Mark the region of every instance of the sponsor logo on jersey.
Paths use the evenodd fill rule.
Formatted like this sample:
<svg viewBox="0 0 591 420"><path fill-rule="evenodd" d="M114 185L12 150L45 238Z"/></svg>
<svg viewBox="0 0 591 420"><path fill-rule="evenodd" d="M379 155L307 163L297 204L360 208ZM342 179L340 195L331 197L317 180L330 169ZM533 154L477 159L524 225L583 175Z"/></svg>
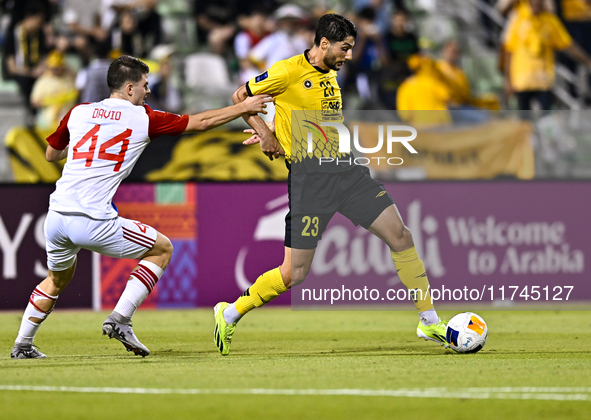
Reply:
<svg viewBox="0 0 591 420"><path fill-rule="evenodd" d="M337 117L341 118L341 100L327 99L321 101L322 118L326 118Z"/></svg>
<svg viewBox="0 0 591 420"><path fill-rule="evenodd" d="M262 81L268 78L268 71L265 71L265 72L255 77L255 83L261 82Z"/></svg>
<svg viewBox="0 0 591 420"><path fill-rule="evenodd" d="M313 86L313 83L308 79L306 79L303 83L304 88L309 89Z"/></svg>

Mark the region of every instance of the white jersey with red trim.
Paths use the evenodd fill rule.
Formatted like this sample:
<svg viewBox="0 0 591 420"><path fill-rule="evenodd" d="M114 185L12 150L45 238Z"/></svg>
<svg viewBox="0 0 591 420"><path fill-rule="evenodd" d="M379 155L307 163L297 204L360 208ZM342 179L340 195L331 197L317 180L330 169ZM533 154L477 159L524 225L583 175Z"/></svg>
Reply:
<svg viewBox="0 0 591 420"><path fill-rule="evenodd" d="M105 220L117 217L117 212L112 203L112 199L121 181L127 177L150 140L165 134L176 136L184 132L188 123L188 116L152 110L148 105L137 106L124 99L109 98L100 102L77 105L64 117L56 131L48 137L47 141L54 149L63 150L69 145L66 162L61 177L57 182L55 192L51 194L49 208L57 212L83 214L98 220Z"/></svg>

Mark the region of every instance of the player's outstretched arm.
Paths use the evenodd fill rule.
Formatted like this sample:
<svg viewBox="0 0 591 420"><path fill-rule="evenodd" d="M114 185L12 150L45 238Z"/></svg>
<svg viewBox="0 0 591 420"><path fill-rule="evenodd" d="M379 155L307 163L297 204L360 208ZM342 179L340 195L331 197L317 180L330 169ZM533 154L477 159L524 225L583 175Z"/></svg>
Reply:
<svg viewBox="0 0 591 420"><path fill-rule="evenodd" d="M264 154L268 156L270 160L271 160L285 154L283 149L266 123L256 114L242 116L247 123L258 135L260 139L260 147ZM236 90L232 96L232 100L236 104L242 103L250 99L246 90L246 86L244 84Z"/></svg>
<svg viewBox="0 0 591 420"><path fill-rule="evenodd" d="M219 109L205 111L200 113L189 116L189 121L185 131L203 131L211 129L231 121L241 116L254 115L260 112L265 113L266 103L274 101L274 99L268 95L256 95L240 103L227 107Z"/></svg>
<svg viewBox="0 0 591 420"><path fill-rule="evenodd" d="M46 151L46 159L50 162L59 161L66 158L67 156L68 148L66 145L66 149L60 150L54 148L50 145L48 145Z"/></svg>

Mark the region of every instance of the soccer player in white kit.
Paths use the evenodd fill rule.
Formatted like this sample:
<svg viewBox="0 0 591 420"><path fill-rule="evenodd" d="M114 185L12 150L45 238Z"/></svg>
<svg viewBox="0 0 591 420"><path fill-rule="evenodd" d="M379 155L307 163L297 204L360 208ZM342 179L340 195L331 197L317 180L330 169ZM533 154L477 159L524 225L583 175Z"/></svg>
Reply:
<svg viewBox="0 0 591 420"><path fill-rule="evenodd" d="M48 260L48 276L34 290L30 297L11 356L18 359L41 358L47 357L33 346L34 337L41 324L51 312L59 295L72 279L76 266L76 255L82 247L111 257L137 259L141 260L131 273L125 289L113 311L103 323L102 334L121 341L127 350L144 357L151 352L133 334L131 318L136 310L154 288L170 261L173 250L170 240L155 229L140 222L119 217L112 199L121 181L128 176L143 150L156 137L167 134L175 136L187 131L202 131L216 127L244 115L262 112L272 97L261 95L251 98L240 104L192 115L180 115L153 110L143 102L150 91L147 78L148 66L137 58L123 56L113 61L108 71L107 82L111 92L110 97L100 102L77 105L64 117L56 131L47 138L46 159L53 162L68 157L61 177L57 182L55 192L51 194L49 209L44 227Z"/></svg>

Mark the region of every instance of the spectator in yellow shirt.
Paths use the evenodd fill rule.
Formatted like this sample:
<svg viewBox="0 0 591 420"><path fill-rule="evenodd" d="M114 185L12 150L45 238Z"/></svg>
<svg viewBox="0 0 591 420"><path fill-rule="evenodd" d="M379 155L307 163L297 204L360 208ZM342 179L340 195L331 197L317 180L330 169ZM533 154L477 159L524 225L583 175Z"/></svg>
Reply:
<svg viewBox="0 0 591 420"><path fill-rule="evenodd" d="M481 98L477 98L472 95L469 81L465 73L460 66L460 48L458 44L454 39L444 44L442 51L441 59L436 62L436 68L442 81L448 86L451 95L449 105L454 122L459 123L480 123L486 121L489 117L489 113L482 109L501 109L495 94L490 94Z"/></svg>
<svg viewBox="0 0 591 420"><path fill-rule="evenodd" d="M555 78L554 64L555 60L555 51L563 51L591 67L591 58L574 43L564 26L556 16L544 9L543 0L529 0L529 7L522 7L518 9L517 14L510 24L505 42L506 56L506 93L508 97L516 93L520 110L529 110L533 99L538 101L542 109L547 110L551 108L551 91Z"/></svg>
<svg viewBox="0 0 591 420"><path fill-rule="evenodd" d="M591 5L589 0L561 0L561 6L563 19L566 21L577 21L582 22L591 20Z"/></svg>
<svg viewBox="0 0 591 420"><path fill-rule="evenodd" d="M574 40L587 54L591 54L591 0L562 0L561 5L561 16L565 26L571 36ZM572 72L577 74L577 63L564 55L560 57L561 62ZM568 83L570 92L573 96L578 97L579 93L576 85ZM587 83L591 86L591 78L587 78Z"/></svg>
<svg viewBox="0 0 591 420"><path fill-rule="evenodd" d="M414 55L408 61L409 68L414 72L414 75L406 79L400 86L397 93L397 107L398 113L401 119L415 126L426 126L445 125L451 123L451 118L449 112L448 103L452 95L447 85L441 80L435 67L434 61L430 58Z"/></svg>
<svg viewBox="0 0 591 420"><path fill-rule="evenodd" d="M454 40L446 42L442 49L442 54L441 59L436 62L436 66L442 76L444 81L450 88L451 93L450 104L453 106L462 107L469 104L471 97L470 87L468 79L460 66L460 49L458 43Z"/></svg>
<svg viewBox="0 0 591 420"><path fill-rule="evenodd" d="M63 117L76 103L78 92L75 86L74 76L66 64L63 51L54 50L48 55L46 63L47 70L37 79L33 87L30 100L32 105L40 110L37 116L37 127L41 129L55 129Z"/></svg>

